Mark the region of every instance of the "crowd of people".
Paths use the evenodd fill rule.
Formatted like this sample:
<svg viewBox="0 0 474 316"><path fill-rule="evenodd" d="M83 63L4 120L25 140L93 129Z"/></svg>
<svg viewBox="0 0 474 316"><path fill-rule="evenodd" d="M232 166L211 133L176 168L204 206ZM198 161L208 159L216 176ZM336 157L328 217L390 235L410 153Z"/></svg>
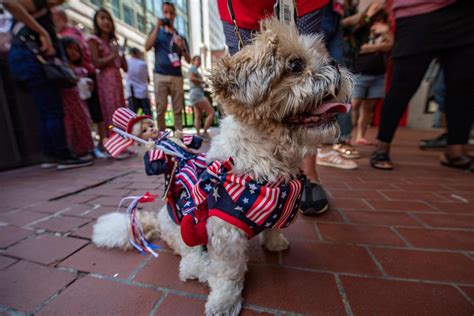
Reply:
<svg viewBox="0 0 474 316"><path fill-rule="evenodd" d="M359 165L353 160L362 156L355 146L376 145L370 160L371 167L390 171L394 166L390 158L390 146L401 118L433 58L438 58L444 73L439 80L443 88L440 104L449 128L439 139L423 141L421 148L446 147L446 152L440 162L446 166L472 170L473 161L466 148L472 124L474 106L465 100L473 100L474 73L471 69L474 46L474 5L470 0L320 0L310 1L298 0L296 24L302 33L322 34L330 55L337 63L350 69L355 74L355 85L352 97L352 112L338 116L341 133L336 144L322 144L317 155L307 157L303 164L308 179L306 195L302 202L313 206L326 198L317 176L316 165L345 169L355 169ZM86 36L70 24L60 0L4 0L3 4L12 14L15 22L12 28L13 37L8 59L12 75L27 86L40 112L44 159L44 167L56 166L61 169L91 165L94 158L107 158L103 145L110 133L107 127L112 124L112 114L117 108L126 106L136 112L153 115L148 92L149 79L147 67L140 48L132 47L129 51L130 57L126 59L127 43L118 44L113 17L106 9L96 11L93 21L93 34ZM208 131L214 119L214 110L204 92L206 83L199 69L202 59L198 56L192 57L185 37L174 28L175 8L172 3L162 2L163 17L159 18L142 49L154 50L155 60L153 75L158 130L165 130L165 114L170 96L174 115L174 127L178 135L183 130L182 117L184 98L182 60L190 65L188 73L190 102L193 107L196 132L204 139L210 139ZM227 0L217 0L229 53L233 54L252 39L252 35L259 29L259 21L274 11L275 0L251 1L233 1L233 18L229 9ZM63 60L74 75L76 85L59 89L52 84L38 56L43 56L47 65ZM372 122L375 103L384 98L376 144L366 137L367 128ZM327 208L327 202L322 201L316 210L310 207L310 211L318 212ZM122 83L122 71L127 73L125 88ZM127 151L121 158L133 156L134 151ZM92 139L92 130L96 130L97 140ZM235 24L239 27L239 34L235 33ZM387 85L387 72L391 83Z"/></svg>

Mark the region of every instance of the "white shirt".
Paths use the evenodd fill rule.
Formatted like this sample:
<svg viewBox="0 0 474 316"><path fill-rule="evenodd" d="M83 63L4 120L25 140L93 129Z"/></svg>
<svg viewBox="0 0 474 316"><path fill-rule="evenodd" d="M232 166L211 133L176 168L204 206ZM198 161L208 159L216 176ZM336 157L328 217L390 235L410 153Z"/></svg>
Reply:
<svg viewBox="0 0 474 316"><path fill-rule="evenodd" d="M132 96L131 87L133 88L134 97L142 99L148 98L148 72L146 63L143 60L132 57L127 59L128 69L126 80L126 98Z"/></svg>

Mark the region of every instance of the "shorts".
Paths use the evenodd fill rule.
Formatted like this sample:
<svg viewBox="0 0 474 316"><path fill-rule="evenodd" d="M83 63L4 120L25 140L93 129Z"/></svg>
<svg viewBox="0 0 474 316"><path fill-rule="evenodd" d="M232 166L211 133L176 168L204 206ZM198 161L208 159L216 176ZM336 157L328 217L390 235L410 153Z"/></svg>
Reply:
<svg viewBox="0 0 474 316"><path fill-rule="evenodd" d="M203 90L201 89L191 89L190 94L189 92L189 97L191 105L193 105L200 101L204 100L205 99L205 95Z"/></svg>
<svg viewBox="0 0 474 316"><path fill-rule="evenodd" d="M355 84L352 95L352 98L357 99L375 99L384 98L385 94L385 74L377 75L355 74Z"/></svg>

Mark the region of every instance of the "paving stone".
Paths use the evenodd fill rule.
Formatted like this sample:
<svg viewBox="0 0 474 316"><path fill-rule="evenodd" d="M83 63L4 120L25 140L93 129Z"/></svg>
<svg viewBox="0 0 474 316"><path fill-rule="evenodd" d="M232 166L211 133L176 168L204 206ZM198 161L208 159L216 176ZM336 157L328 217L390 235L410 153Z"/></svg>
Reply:
<svg viewBox="0 0 474 316"><path fill-rule="evenodd" d="M461 213L474 214L474 203L464 203L452 202L448 203L434 202L430 202L431 205L435 207L439 210L444 213Z"/></svg>
<svg viewBox="0 0 474 316"><path fill-rule="evenodd" d="M34 231L24 229L15 227L13 226L0 226L0 248L6 248L17 242L26 238L34 233Z"/></svg>
<svg viewBox="0 0 474 316"><path fill-rule="evenodd" d="M380 199L385 200L387 199L378 192L374 190L356 190L358 191L352 190L332 190L331 189L330 194L333 199L370 199L375 200Z"/></svg>
<svg viewBox="0 0 474 316"><path fill-rule="evenodd" d="M281 231L288 239L318 240L316 232L315 224L311 222L300 220L298 217L295 222L290 226Z"/></svg>
<svg viewBox="0 0 474 316"><path fill-rule="evenodd" d="M401 190L409 192L419 191L432 192L443 192L448 190L450 190L446 188L446 186L439 184L431 184L425 183L427 184L411 184L397 185L395 186L400 187Z"/></svg>
<svg viewBox="0 0 474 316"><path fill-rule="evenodd" d="M386 227L381 227L357 225L336 224L324 223L318 223L319 230L324 240L331 241L351 243L362 244L391 245L405 246L405 243L392 231Z"/></svg>
<svg viewBox="0 0 474 316"><path fill-rule="evenodd" d="M53 214L66 209L67 208L72 206L70 202L66 201L59 200L57 201L47 201L35 204L25 209L25 210L29 211Z"/></svg>
<svg viewBox="0 0 474 316"><path fill-rule="evenodd" d="M350 304L353 314L356 315L471 315L473 311L472 305L453 287L446 285L430 284L365 278L346 276L341 276L341 280Z"/></svg>
<svg viewBox="0 0 474 316"><path fill-rule="evenodd" d="M87 241L75 238L62 237L46 234L38 236L22 241L7 249L6 253L12 256L29 260L47 265L48 265L63 259L75 252L89 242Z"/></svg>
<svg viewBox="0 0 474 316"><path fill-rule="evenodd" d="M4 222L19 227L21 227L46 217L50 215L48 215L43 213L27 211L25 210L19 210L21 211L9 212L11 213L1 214L0 217L0 222Z"/></svg>
<svg viewBox="0 0 474 316"><path fill-rule="evenodd" d="M55 293L74 280L75 276L67 272L24 261L21 261L1 271L0 272L0 304L24 312L30 313L41 303L52 296Z"/></svg>
<svg viewBox="0 0 474 316"><path fill-rule="evenodd" d="M463 231L441 230L406 228L396 228L404 237L416 247L440 249L451 249L470 250L470 251L474 250L474 231Z"/></svg>
<svg viewBox="0 0 474 316"><path fill-rule="evenodd" d="M327 222L338 223L342 223L345 221L337 210L333 210L331 211L327 211L322 214L315 216L299 214L298 220L312 222Z"/></svg>
<svg viewBox="0 0 474 316"><path fill-rule="evenodd" d="M283 252L283 265L289 266L327 271L351 273L370 275L381 275L381 274L365 248L351 245L331 244L310 242L292 241L289 249Z"/></svg>
<svg viewBox="0 0 474 316"><path fill-rule="evenodd" d="M431 214L415 214L415 216L428 225L433 227L446 228L474 228L474 215L467 215L449 214L445 215Z"/></svg>
<svg viewBox="0 0 474 316"><path fill-rule="evenodd" d="M91 194L83 192L81 192L81 193L68 196L61 198L60 201L66 202L72 205L78 204L82 204L94 199L98 197L100 195Z"/></svg>
<svg viewBox="0 0 474 316"><path fill-rule="evenodd" d="M92 220L90 219L80 218L76 217L64 216L60 216L56 217L53 217L44 221L42 221L36 224L32 225L35 229L44 229L48 231L55 232L65 233L70 231L83 225Z"/></svg>
<svg viewBox="0 0 474 316"><path fill-rule="evenodd" d="M40 311L37 315L57 316L70 315L148 315L161 296L161 292L102 279L89 277L85 277L76 281L63 292Z"/></svg>
<svg viewBox="0 0 474 316"><path fill-rule="evenodd" d="M18 261L17 259L12 258L4 256L0 256L0 270L1 270L9 266Z"/></svg>
<svg viewBox="0 0 474 316"><path fill-rule="evenodd" d="M276 314L270 313L257 311L246 308L243 308L241 311L240 316L254 316L258 315L261 316L278 315Z"/></svg>
<svg viewBox="0 0 474 316"><path fill-rule="evenodd" d="M205 305L205 301L181 296L171 295L167 295L163 302L162 302L154 315L156 316L183 315L189 316L194 315L199 316L204 314Z"/></svg>
<svg viewBox="0 0 474 316"><path fill-rule="evenodd" d="M279 264L279 252L272 252L268 250L260 244L260 238L254 238L249 241L249 244L247 252L250 262L258 263L271 264Z"/></svg>
<svg viewBox="0 0 474 316"><path fill-rule="evenodd" d="M306 314L337 315L345 315L344 309L334 276L330 274L305 271L266 266L250 265L246 277L244 290L243 294L244 298L244 303L257 305L265 307Z"/></svg>
<svg viewBox="0 0 474 316"><path fill-rule="evenodd" d="M380 225L385 225L390 226L394 225L409 226L420 226L417 221L405 213L397 212L371 211L363 211L348 210L343 211L351 223L357 224Z"/></svg>
<svg viewBox="0 0 474 316"><path fill-rule="evenodd" d="M60 266L73 268L81 271L97 273L116 277L126 279L140 263L147 257L133 250L125 251L117 249L112 249L98 248L94 245L90 244L63 261Z"/></svg>
<svg viewBox="0 0 474 316"><path fill-rule="evenodd" d="M470 298L474 305L474 286L471 287L463 286L461 288L464 293Z"/></svg>
<svg viewBox="0 0 474 316"><path fill-rule="evenodd" d="M120 197L110 196L101 196L88 202L88 204L95 204L108 206L112 206L117 207L119 204L121 199ZM128 204L129 203L125 204L128 205Z"/></svg>
<svg viewBox="0 0 474 316"><path fill-rule="evenodd" d="M438 252L409 250L372 248L372 252L381 264L384 269L389 275L398 277L438 281L445 281L463 283L470 283L474 284L474 260L469 259L464 254L454 253Z"/></svg>
<svg viewBox="0 0 474 316"><path fill-rule="evenodd" d="M90 240L92 238L93 228L95 221L93 221L83 226L76 230L71 233L72 236L75 236L88 239Z"/></svg>
<svg viewBox="0 0 474 316"><path fill-rule="evenodd" d="M361 199L330 199L329 197L329 200L330 210L341 209L345 210L346 209L372 210L370 209L373 209L366 203Z"/></svg>
<svg viewBox="0 0 474 316"><path fill-rule="evenodd" d="M368 200L367 202L376 210L399 211L427 212L436 212L437 210L431 206L423 202L409 201L398 201L376 200Z"/></svg>
<svg viewBox="0 0 474 316"><path fill-rule="evenodd" d="M154 285L161 287L175 289L188 292L205 295L208 295L208 290L207 285L202 284L195 280L189 280L185 282L180 281L178 276L179 270L179 265L180 257L170 253L160 252L158 259L153 259L140 271L134 279L134 281Z"/></svg>
<svg viewBox="0 0 474 316"><path fill-rule="evenodd" d="M380 191L381 194L386 197L390 200L411 201L432 201L445 202L449 202L450 200L438 194L430 192L417 191L413 192L399 191Z"/></svg>

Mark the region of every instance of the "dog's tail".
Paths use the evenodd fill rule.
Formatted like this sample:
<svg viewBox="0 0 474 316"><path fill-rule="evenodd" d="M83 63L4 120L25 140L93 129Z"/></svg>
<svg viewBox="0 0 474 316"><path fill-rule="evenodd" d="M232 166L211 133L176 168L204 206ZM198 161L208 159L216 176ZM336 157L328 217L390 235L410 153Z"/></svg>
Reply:
<svg viewBox="0 0 474 316"><path fill-rule="evenodd" d="M113 212L99 217L93 228L92 240L95 245L99 247L110 248L119 248L125 250L132 248L132 246L129 241L129 228L127 215L123 213ZM137 215L137 219L141 224L146 239L149 240L159 236L158 216L153 212L139 212Z"/></svg>

